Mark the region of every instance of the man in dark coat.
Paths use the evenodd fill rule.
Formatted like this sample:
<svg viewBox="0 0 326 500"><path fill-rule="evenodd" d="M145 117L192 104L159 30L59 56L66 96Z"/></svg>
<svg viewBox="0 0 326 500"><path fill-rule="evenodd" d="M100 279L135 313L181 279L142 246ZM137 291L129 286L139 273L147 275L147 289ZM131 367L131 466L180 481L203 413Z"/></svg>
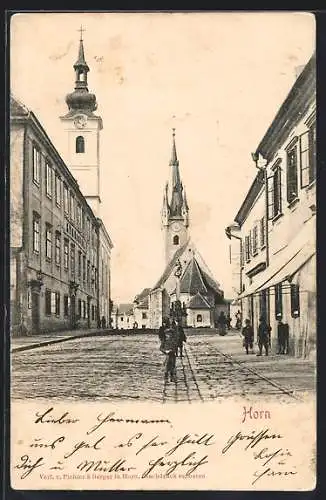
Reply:
<svg viewBox="0 0 326 500"><path fill-rule="evenodd" d="M183 327L182 328L181 322L178 322L177 327L176 325L178 341L177 347L177 351L176 353L177 357L179 352L181 358L182 356L183 358L183 342L186 342L186 338Z"/></svg>
<svg viewBox="0 0 326 500"><path fill-rule="evenodd" d="M245 325L242 330L242 334L244 338L243 340L243 344L245 348L247 355L249 352L249 346L251 350L253 350L254 332L249 319L245 319Z"/></svg>
<svg viewBox="0 0 326 500"><path fill-rule="evenodd" d="M281 318L279 318L278 323L278 354L288 354L289 352L289 325L284 323L283 323Z"/></svg>
<svg viewBox="0 0 326 500"><path fill-rule="evenodd" d="M261 356L263 347L264 347L265 351L265 355L268 356L268 352L270 343L270 336L271 328L267 323L265 318L264 317L260 317L260 321L258 329L258 342L259 352L258 356Z"/></svg>

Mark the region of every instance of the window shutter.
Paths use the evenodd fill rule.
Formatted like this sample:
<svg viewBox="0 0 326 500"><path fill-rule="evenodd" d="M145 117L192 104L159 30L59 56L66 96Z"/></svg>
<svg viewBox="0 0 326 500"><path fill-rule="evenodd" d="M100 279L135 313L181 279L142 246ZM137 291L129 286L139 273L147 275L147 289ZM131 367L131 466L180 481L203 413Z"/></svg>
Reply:
<svg viewBox="0 0 326 500"><path fill-rule="evenodd" d="M273 219L274 215L274 175L267 177L267 198L268 204L267 202L268 208L267 206L268 216L268 220L269 220Z"/></svg>

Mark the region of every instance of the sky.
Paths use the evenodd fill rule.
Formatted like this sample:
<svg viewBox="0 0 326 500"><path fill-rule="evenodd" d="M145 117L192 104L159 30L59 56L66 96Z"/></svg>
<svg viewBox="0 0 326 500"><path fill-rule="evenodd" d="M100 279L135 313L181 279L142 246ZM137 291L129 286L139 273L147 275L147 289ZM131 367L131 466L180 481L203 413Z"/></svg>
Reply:
<svg viewBox="0 0 326 500"><path fill-rule="evenodd" d="M160 216L165 182L170 179L169 159L171 155L172 127L176 127L176 141L181 177L186 189L190 213L190 235L228 299L232 297L229 243L224 230L234 219L256 173L251 157L296 79L296 68L307 63L315 48L315 22L312 13L245 13L241 12L161 13L88 13L18 13L11 19L10 70L12 93L35 113L60 153L65 137L59 117L66 113L65 95L74 89L73 65L77 59L80 24L84 27L85 58L90 68L88 79L88 89L96 94L98 105L97 113L104 120L101 135L101 215L114 245L111 262L112 284L112 297L115 303L129 302L144 288L153 286L164 269L164 250Z"/></svg>

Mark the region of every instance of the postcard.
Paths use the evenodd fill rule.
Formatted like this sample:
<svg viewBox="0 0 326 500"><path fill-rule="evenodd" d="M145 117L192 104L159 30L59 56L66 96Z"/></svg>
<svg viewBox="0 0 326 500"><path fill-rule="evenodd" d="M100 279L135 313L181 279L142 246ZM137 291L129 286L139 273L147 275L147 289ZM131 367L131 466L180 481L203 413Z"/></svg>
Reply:
<svg viewBox="0 0 326 500"><path fill-rule="evenodd" d="M316 484L316 86L315 19L310 12L107 12L15 12L10 18L10 417L10 487L19 490L177 490L312 491Z"/></svg>

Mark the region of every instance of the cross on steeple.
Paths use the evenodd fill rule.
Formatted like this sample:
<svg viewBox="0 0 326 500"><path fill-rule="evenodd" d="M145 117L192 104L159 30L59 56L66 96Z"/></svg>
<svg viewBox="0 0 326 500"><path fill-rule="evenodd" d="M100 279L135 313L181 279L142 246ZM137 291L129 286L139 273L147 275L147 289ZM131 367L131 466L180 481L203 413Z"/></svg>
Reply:
<svg viewBox="0 0 326 500"><path fill-rule="evenodd" d="M82 36L84 31L86 31L86 29L84 29L82 25L81 25L79 29L77 31L81 32L80 33L80 41L83 41L83 37Z"/></svg>

